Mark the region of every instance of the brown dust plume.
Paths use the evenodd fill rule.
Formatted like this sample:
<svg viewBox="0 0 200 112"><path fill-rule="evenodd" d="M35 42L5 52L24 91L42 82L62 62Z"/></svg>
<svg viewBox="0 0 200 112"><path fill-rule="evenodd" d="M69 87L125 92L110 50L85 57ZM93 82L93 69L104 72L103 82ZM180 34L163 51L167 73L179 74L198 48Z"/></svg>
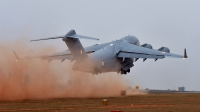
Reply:
<svg viewBox="0 0 200 112"><path fill-rule="evenodd" d="M98 75L94 75L87 73L76 72L71 70L72 63L65 61L62 64L59 59L59 61L52 61L50 62L38 59L27 60L19 61L15 61L15 57L13 51L15 50L20 57L30 56L45 55L50 54L57 51L56 48L43 45L40 43L35 43L35 47L30 47L27 39L19 39L16 41L8 41L0 42L0 101L24 100L27 99L37 99L60 98L65 98L74 97L79 98L96 97L100 97L115 96L119 95L120 91L127 87L127 81L124 80L120 74L112 73L107 73Z"/></svg>

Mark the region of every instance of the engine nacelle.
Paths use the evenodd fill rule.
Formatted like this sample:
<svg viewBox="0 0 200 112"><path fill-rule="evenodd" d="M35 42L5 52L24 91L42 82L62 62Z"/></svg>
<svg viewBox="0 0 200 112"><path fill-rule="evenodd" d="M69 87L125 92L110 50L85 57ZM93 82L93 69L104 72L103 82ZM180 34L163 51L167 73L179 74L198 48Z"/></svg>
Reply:
<svg viewBox="0 0 200 112"><path fill-rule="evenodd" d="M146 43L140 46L147 48L152 49L153 49L152 45Z"/></svg>
<svg viewBox="0 0 200 112"><path fill-rule="evenodd" d="M165 52L170 53L170 49L166 47L162 47L157 50Z"/></svg>

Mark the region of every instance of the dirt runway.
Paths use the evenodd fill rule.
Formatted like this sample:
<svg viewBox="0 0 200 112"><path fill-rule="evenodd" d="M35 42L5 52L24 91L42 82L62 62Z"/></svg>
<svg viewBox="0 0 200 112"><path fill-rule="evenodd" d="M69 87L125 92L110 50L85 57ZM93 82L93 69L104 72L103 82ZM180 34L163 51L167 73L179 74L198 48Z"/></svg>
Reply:
<svg viewBox="0 0 200 112"><path fill-rule="evenodd" d="M175 94L152 94L138 95L122 97L118 97L86 98L72 98L58 99L40 100L36 100L14 101L1 101L0 104L0 111L40 111L45 112L43 111L54 112L105 112L109 112L112 110L121 110L125 112L178 112L199 112L200 110L200 94L187 94L181 93ZM105 98L108 99L108 105L104 106L101 101Z"/></svg>

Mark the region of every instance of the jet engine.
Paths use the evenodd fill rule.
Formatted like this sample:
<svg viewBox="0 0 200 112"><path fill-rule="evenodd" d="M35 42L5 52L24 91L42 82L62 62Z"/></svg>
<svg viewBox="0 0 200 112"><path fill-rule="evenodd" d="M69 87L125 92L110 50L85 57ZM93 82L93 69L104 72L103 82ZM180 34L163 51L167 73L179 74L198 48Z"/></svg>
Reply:
<svg viewBox="0 0 200 112"><path fill-rule="evenodd" d="M170 53L170 49L166 47L162 47L157 50L165 52Z"/></svg>
<svg viewBox="0 0 200 112"><path fill-rule="evenodd" d="M153 49L152 45L150 44L144 43L146 44L141 45L141 46L146 48Z"/></svg>

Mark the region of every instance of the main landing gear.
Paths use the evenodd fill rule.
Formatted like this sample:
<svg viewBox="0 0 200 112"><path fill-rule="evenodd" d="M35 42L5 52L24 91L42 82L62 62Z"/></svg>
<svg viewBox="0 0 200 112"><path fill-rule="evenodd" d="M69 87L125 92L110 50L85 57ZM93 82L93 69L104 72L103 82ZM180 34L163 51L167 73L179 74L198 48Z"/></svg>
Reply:
<svg viewBox="0 0 200 112"><path fill-rule="evenodd" d="M126 71L122 69L121 69L120 73L121 71L121 75L125 74L126 75L128 73L130 73L130 69L126 70Z"/></svg>

